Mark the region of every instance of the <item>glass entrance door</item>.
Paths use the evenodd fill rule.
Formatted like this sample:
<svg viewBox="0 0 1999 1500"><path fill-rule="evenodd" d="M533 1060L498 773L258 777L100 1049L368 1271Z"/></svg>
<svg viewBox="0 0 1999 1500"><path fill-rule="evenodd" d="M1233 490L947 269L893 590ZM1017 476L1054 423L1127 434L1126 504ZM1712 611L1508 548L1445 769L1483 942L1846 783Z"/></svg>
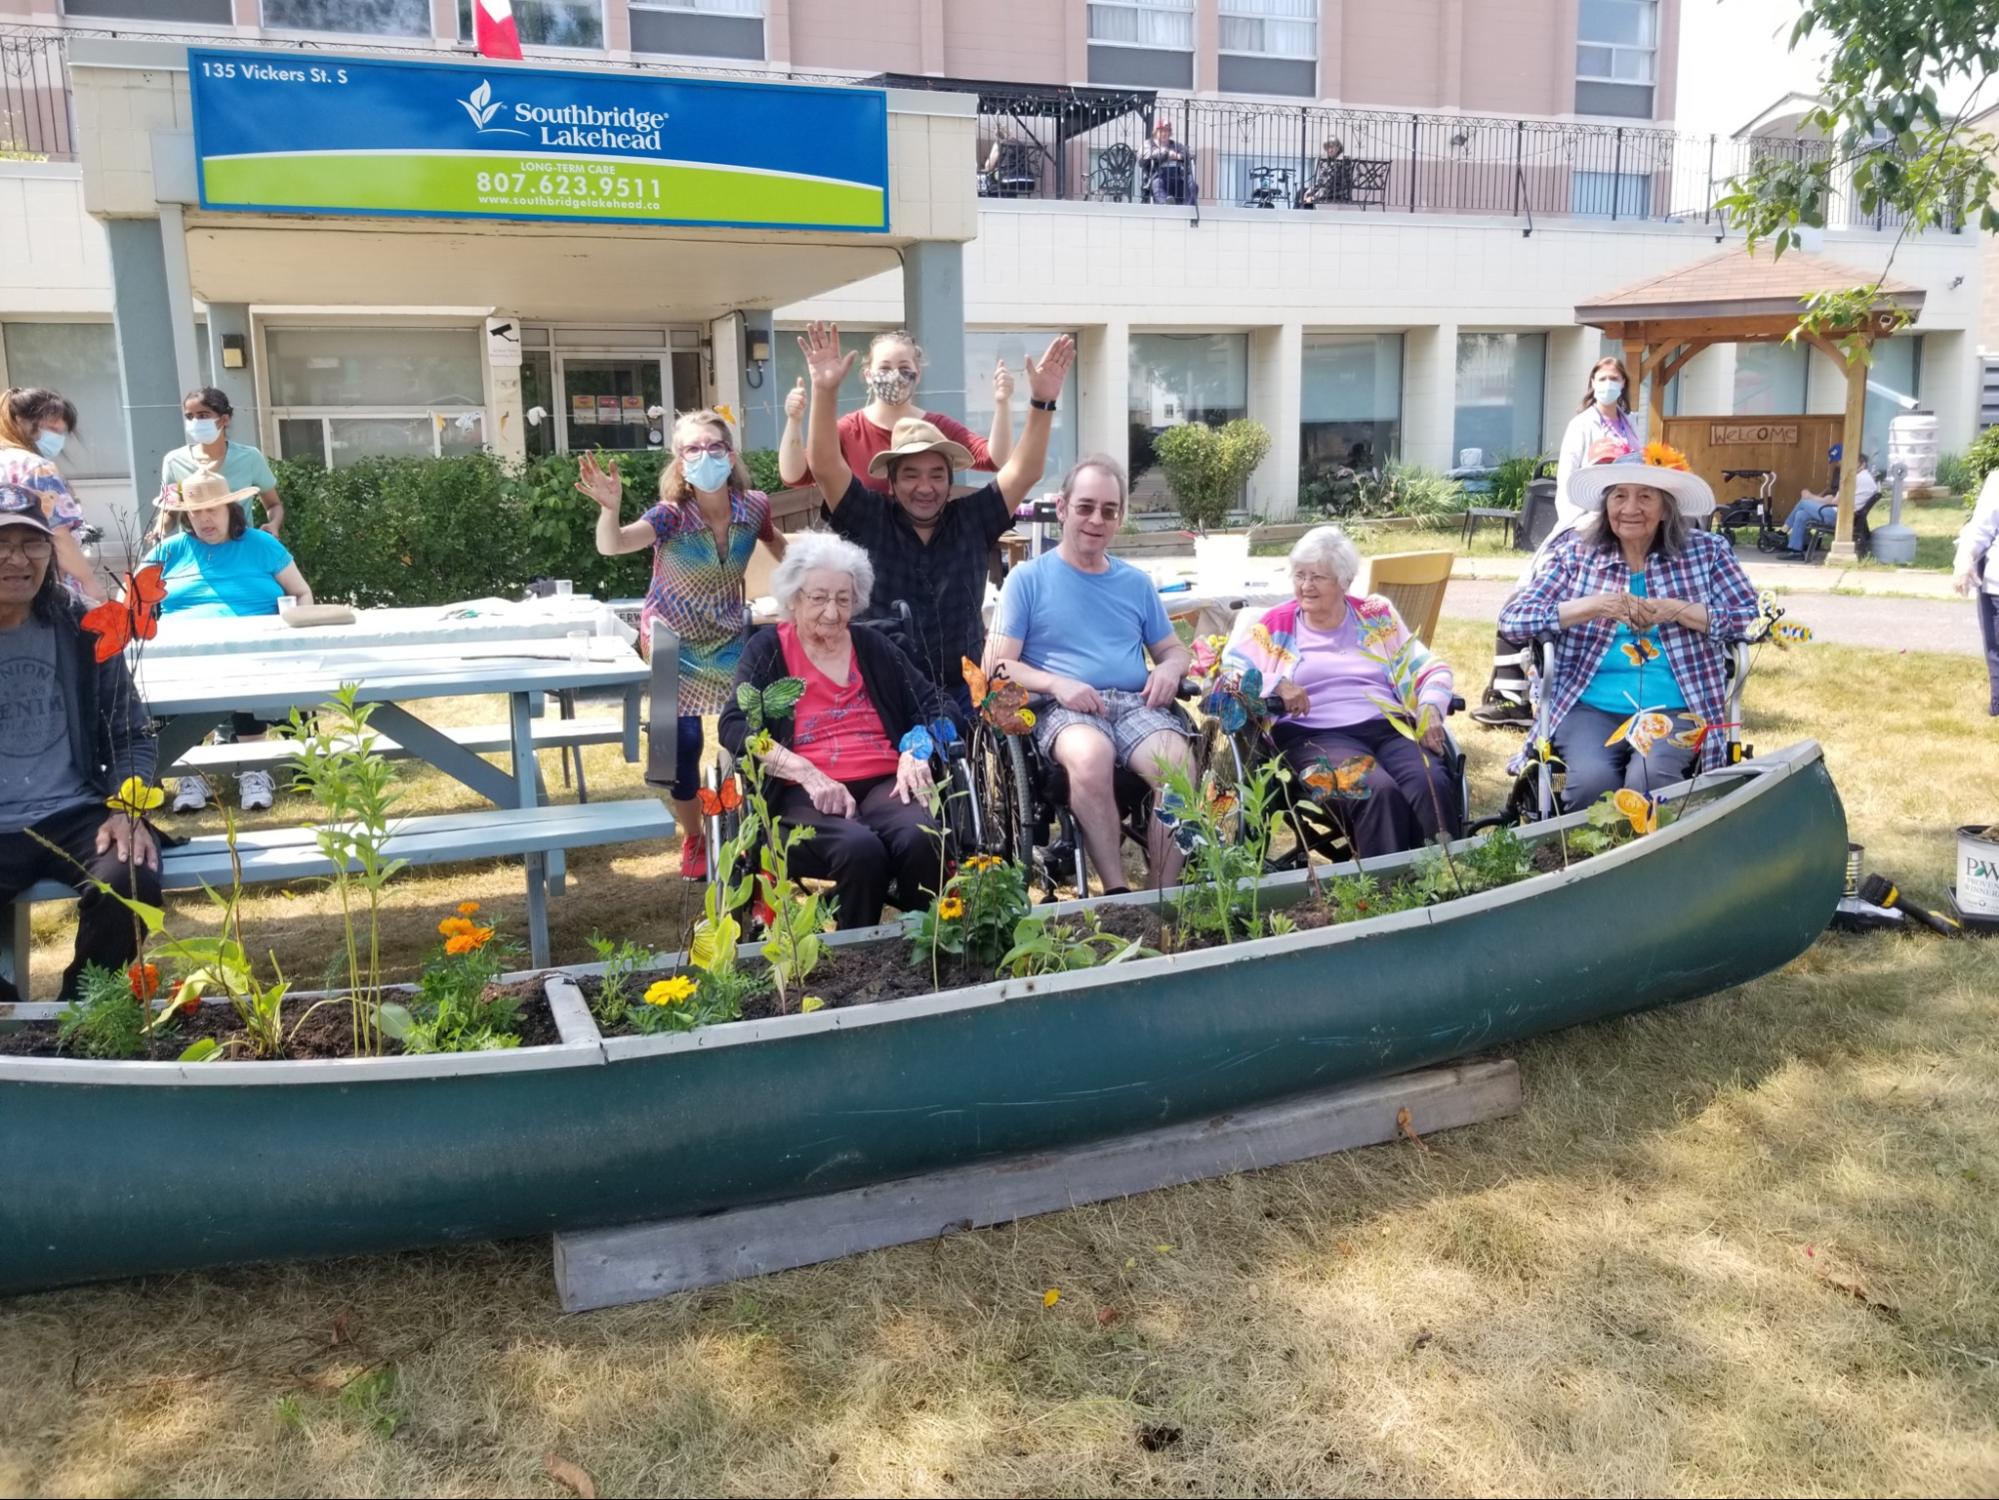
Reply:
<svg viewBox="0 0 1999 1500"><path fill-rule="evenodd" d="M565 450L577 452L599 449L621 451L656 449L664 447L668 419L674 405L664 359L659 356L565 355L558 357L556 379Z"/></svg>

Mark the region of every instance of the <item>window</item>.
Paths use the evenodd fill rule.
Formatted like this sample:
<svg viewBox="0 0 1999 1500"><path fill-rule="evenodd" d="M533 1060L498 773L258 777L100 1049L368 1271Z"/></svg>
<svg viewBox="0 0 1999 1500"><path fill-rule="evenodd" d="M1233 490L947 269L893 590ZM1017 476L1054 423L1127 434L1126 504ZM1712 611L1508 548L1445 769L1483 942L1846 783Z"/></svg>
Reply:
<svg viewBox="0 0 1999 1500"><path fill-rule="evenodd" d="M1219 0L1219 86L1223 92L1291 94L1307 97L1316 96L1317 24L1319 0Z"/></svg>
<svg viewBox="0 0 1999 1500"><path fill-rule="evenodd" d="M9 322L0 331L6 362L6 385L58 390L78 408L79 434L67 443L59 467L72 479L124 478L130 471L130 459L123 416L124 402L114 330L110 323L51 323Z"/></svg>
<svg viewBox="0 0 1999 1500"><path fill-rule="evenodd" d="M1545 334L1460 333L1456 361L1456 392L1452 460L1462 464L1466 450L1477 450L1480 456L1470 462L1494 465L1511 456L1538 456L1542 443L1542 422L1545 399Z"/></svg>
<svg viewBox="0 0 1999 1500"><path fill-rule="evenodd" d="M1736 344L1736 365L1732 398L1733 415L1796 415L1808 412L1809 348L1803 344L1765 342Z"/></svg>
<svg viewBox="0 0 1999 1500"><path fill-rule="evenodd" d="M1583 114L1652 118L1657 37L1657 0L1580 0L1578 23L1576 110Z"/></svg>
<svg viewBox="0 0 1999 1500"><path fill-rule="evenodd" d="M1129 340L1129 465L1132 478L1135 510L1172 508L1170 493L1155 465L1151 439L1165 427L1196 421L1216 426L1247 415L1248 342L1246 333L1133 333Z"/></svg>
<svg viewBox="0 0 1999 1500"><path fill-rule="evenodd" d="M1630 219L1643 219L1651 216L1651 175L1643 173L1616 173L1578 170L1571 174L1571 212L1578 215L1589 215Z"/></svg>
<svg viewBox="0 0 1999 1500"><path fill-rule="evenodd" d="M195 24L233 25L232 0L64 0L62 10L71 18L112 18Z"/></svg>
<svg viewBox="0 0 1999 1500"><path fill-rule="evenodd" d="M764 30L765 0L630 0L631 49L640 52L762 60L766 57Z"/></svg>
<svg viewBox="0 0 1999 1500"><path fill-rule="evenodd" d="M1391 334L1306 334L1303 341L1301 377L1300 472L1301 486L1339 468L1368 469L1399 458L1403 335Z"/></svg>
<svg viewBox="0 0 1999 1500"><path fill-rule="evenodd" d="M1919 395L1923 337L1913 334L1880 340L1873 347L1873 358L1867 374L1867 390L1863 434L1864 448L1875 468L1885 471L1888 463L1888 439L1890 422L1912 408L1896 397L1914 401Z"/></svg>
<svg viewBox="0 0 1999 1500"><path fill-rule="evenodd" d="M478 451L484 443L484 358L478 333L472 329L343 328L273 329L267 334L267 364L281 457L314 456L332 468L371 456L431 456Z"/></svg>
<svg viewBox="0 0 1999 1500"><path fill-rule="evenodd" d="M1087 0L1090 83L1097 84L1147 86L1190 89L1193 83L1194 0Z"/></svg>
<svg viewBox="0 0 1999 1500"><path fill-rule="evenodd" d="M1038 359L1059 330L1034 329L965 331L965 379L964 424L983 437L990 432L993 414L991 375L998 360L1004 359L1016 382L1011 406L1016 440L1029 408L1024 362L1029 354ZM1054 415L1041 492L1053 491L1076 459L1076 367L1071 366Z"/></svg>
<svg viewBox="0 0 1999 1500"><path fill-rule="evenodd" d="M512 11L520 41L527 45L591 49L600 49L603 45L602 0L514 0ZM459 39L471 43L475 38L472 14L473 0L458 0Z"/></svg>
<svg viewBox="0 0 1999 1500"><path fill-rule="evenodd" d="M263 0L263 21L266 28L379 35L428 37L433 34L430 0Z"/></svg>

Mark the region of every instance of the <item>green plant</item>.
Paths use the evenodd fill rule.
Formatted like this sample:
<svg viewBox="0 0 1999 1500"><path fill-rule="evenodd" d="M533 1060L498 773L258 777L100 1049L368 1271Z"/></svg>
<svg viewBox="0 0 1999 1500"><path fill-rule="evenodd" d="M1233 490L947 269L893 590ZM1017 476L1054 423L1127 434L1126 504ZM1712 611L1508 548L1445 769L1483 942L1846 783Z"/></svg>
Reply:
<svg viewBox="0 0 1999 1500"><path fill-rule="evenodd" d="M58 1040L63 1049L80 1056L99 1059L133 1058L143 1053L149 1025L148 1008L135 992L129 976L90 964L81 972L79 996L59 1013Z"/></svg>
<svg viewBox="0 0 1999 1500"><path fill-rule="evenodd" d="M504 994L490 997L487 993L514 950L494 940L495 928L476 924L477 902L465 902L438 927L446 943L427 963L408 1011L385 1007L384 1031L400 1040L406 1053L423 1054L511 1048L520 1045L519 1024L522 996Z"/></svg>
<svg viewBox="0 0 1999 1500"><path fill-rule="evenodd" d="M1234 791L1218 785L1211 772L1198 788L1186 769L1167 770L1155 813L1186 858L1175 915L1181 926L1224 942L1261 933L1261 882L1289 774L1280 758L1274 757L1257 768Z"/></svg>
<svg viewBox="0 0 1999 1500"><path fill-rule="evenodd" d="M1262 423L1239 418L1217 429L1193 421L1170 427L1154 438L1154 448L1185 523L1203 532L1222 523L1240 495L1248 479L1269 452L1272 435Z"/></svg>
<svg viewBox="0 0 1999 1500"><path fill-rule="evenodd" d="M1983 429L1964 457L1964 487L1958 491L1968 508L1974 505L1979 492L1987 476L1999 467L1999 424Z"/></svg>
<svg viewBox="0 0 1999 1500"><path fill-rule="evenodd" d="M1379 473L1340 469L1323 472L1300 489L1300 509L1310 515L1338 520L1362 520L1407 517L1431 523L1461 514L1466 504L1460 483L1421 467L1392 464Z"/></svg>
<svg viewBox="0 0 1999 1500"><path fill-rule="evenodd" d="M1424 903L1420 892L1408 881L1397 881L1383 888L1373 876L1358 874L1349 876L1331 876L1325 883L1325 899L1337 923L1353 922L1411 909Z"/></svg>
<svg viewBox="0 0 1999 1500"><path fill-rule="evenodd" d="M910 936L912 964L929 959L934 965L939 952L959 956L984 970L994 968L1014 944L1016 927L1030 909L1023 868L990 854L968 856L917 920Z"/></svg>
<svg viewBox="0 0 1999 1500"><path fill-rule="evenodd" d="M611 1027L623 1026L629 1020L632 1006L640 1000L633 987L634 976L652 962L652 955L644 946L625 940L614 942L594 933L589 940L603 967L597 994L592 1009L599 1021Z"/></svg>
<svg viewBox="0 0 1999 1500"><path fill-rule="evenodd" d="M1498 826L1458 856L1459 872L1471 892L1500 888L1526 878L1533 873L1531 854L1510 827Z"/></svg>
<svg viewBox="0 0 1999 1500"><path fill-rule="evenodd" d="M341 910L355 1056L375 1055L382 1050L380 924L382 891L408 861L387 856L391 816L399 795L393 788L395 767L374 751L376 737L368 723L375 705L356 702L357 684L347 684L308 721L294 709L289 728L298 745L293 757L294 774L320 808L314 840L335 871L329 879ZM365 905L365 921L358 918L356 905Z"/></svg>
<svg viewBox="0 0 1999 1500"><path fill-rule="evenodd" d="M1025 916L1015 926L1012 945L998 961L997 972L1008 977L1023 978L1116 964L1131 958L1159 957L1157 950L1144 947L1139 939L1127 939L1102 930L1099 915L1094 910L1068 922Z"/></svg>
<svg viewBox="0 0 1999 1500"><path fill-rule="evenodd" d="M775 494L787 488L781 476L779 455L776 450L745 450L741 456L751 476L754 487L768 494Z"/></svg>
<svg viewBox="0 0 1999 1500"><path fill-rule="evenodd" d="M382 1365L365 1371L351 1379L340 1391L339 1402L342 1407L382 1437L392 1437L400 1424L402 1415L390 1404L397 1386L397 1369L392 1365Z"/></svg>
<svg viewBox="0 0 1999 1500"><path fill-rule="evenodd" d="M1524 501L1527 487L1542 459L1532 455L1507 457L1499 463L1490 477L1489 503L1496 507L1520 508Z"/></svg>
<svg viewBox="0 0 1999 1500"><path fill-rule="evenodd" d="M1974 494L1979 484L1972 477L1972 470L1967 456L1959 453L1946 453L1939 456L1936 467L1935 484L1957 497L1967 497Z"/></svg>

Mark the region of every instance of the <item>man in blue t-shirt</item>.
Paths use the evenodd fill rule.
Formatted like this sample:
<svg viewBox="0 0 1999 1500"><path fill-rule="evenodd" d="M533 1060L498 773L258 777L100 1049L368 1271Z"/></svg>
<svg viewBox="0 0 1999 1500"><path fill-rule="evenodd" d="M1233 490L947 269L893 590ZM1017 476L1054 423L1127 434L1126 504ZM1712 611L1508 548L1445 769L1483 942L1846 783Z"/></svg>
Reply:
<svg viewBox="0 0 1999 1500"><path fill-rule="evenodd" d="M1067 769L1070 801L1088 856L1110 891L1124 889L1112 772L1121 763L1159 787L1170 769L1191 772L1190 727L1172 708L1191 656L1177 638L1150 577L1107 551L1121 527L1128 501L1124 471L1114 460L1100 456L1082 459L1065 477L1058 506L1063 533L1058 549L1013 570L1002 591L986 653L989 671L1004 666L1008 676L1030 692L1049 696L1055 703L1040 714L1033 731L1040 749ZM1175 879L1183 857L1162 823L1153 822L1148 835L1149 872L1156 888Z"/></svg>

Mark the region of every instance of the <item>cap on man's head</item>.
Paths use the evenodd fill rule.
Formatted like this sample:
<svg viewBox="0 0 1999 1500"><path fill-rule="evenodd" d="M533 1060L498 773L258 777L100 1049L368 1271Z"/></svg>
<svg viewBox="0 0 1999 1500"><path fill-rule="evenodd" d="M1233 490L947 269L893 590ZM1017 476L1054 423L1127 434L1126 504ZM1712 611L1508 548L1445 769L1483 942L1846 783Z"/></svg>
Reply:
<svg viewBox="0 0 1999 1500"><path fill-rule="evenodd" d="M0 526L22 526L31 528L43 534L51 534L51 528L43 511L41 497L33 491L15 484L0 484Z"/></svg>

